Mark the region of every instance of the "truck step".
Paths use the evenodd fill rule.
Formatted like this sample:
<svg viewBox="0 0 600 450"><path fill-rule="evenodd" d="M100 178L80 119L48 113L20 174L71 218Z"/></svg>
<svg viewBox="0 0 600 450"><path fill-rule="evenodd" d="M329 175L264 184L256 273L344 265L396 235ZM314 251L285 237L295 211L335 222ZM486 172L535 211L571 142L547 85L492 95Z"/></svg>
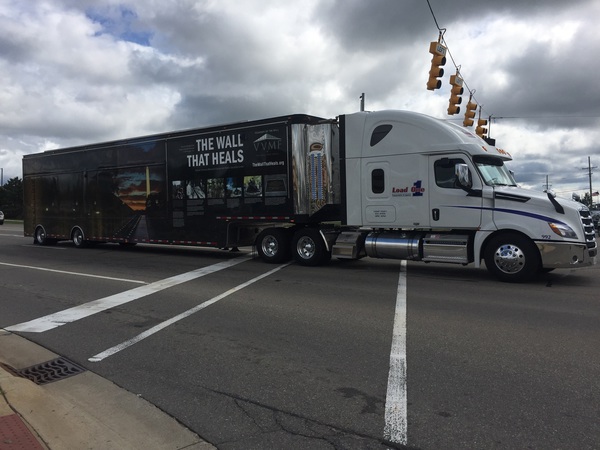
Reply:
<svg viewBox="0 0 600 450"><path fill-rule="evenodd" d="M350 232L343 232L339 234L335 243L332 248L332 256L341 259L358 259L366 256L366 253L364 249L364 244L366 233L357 231Z"/></svg>

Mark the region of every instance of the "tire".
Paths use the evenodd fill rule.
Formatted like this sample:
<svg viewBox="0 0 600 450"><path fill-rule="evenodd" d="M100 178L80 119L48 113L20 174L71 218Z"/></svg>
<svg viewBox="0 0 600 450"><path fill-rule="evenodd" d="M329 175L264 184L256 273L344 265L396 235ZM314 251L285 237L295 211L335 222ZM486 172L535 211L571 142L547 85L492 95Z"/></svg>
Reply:
<svg viewBox="0 0 600 450"><path fill-rule="evenodd" d="M34 232L34 244L41 245L48 245L49 243L45 229L41 226L37 226Z"/></svg>
<svg viewBox="0 0 600 450"><path fill-rule="evenodd" d="M293 256L296 262L302 265L309 266L316 266L324 263L329 260L331 256L326 247L325 242L318 229L312 228L305 228L297 231L292 240L292 248Z"/></svg>
<svg viewBox="0 0 600 450"><path fill-rule="evenodd" d="M290 258L290 243L289 232L282 228L268 228L260 233L256 240L256 246L258 253L262 260L268 263L282 263L288 261Z"/></svg>
<svg viewBox="0 0 600 450"><path fill-rule="evenodd" d="M85 238L84 234L81 228L77 227L72 231L72 240L76 248L83 248L87 246L87 242Z"/></svg>
<svg viewBox="0 0 600 450"><path fill-rule="evenodd" d="M484 257L488 271L501 281L508 282L524 282L529 281L540 274L542 269L539 251L533 242L525 236L515 233L504 233L491 238L486 247Z"/></svg>

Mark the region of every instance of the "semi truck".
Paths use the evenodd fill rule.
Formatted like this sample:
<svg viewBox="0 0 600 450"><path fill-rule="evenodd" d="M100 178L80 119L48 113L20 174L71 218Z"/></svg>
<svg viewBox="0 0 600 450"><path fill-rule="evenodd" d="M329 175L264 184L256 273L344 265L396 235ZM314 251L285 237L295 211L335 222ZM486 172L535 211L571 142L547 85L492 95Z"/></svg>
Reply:
<svg viewBox="0 0 600 450"><path fill-rule="evenodd" d="M333 119L298 114L145 136L30 154L23 157L24 205L24 233L42 246L70 239L77 248L97 243L191 245L221 248L253 246L262 260L278 264L293 258L300 265L314 266L326 263L330 258L355 259L365 257L482 266L501 281L521 282L556 268L577 268L595 264L597 249L591 213L583 204L547 193L520 188L505 164L512 155L467 130L450 122L414 112L387 110L339 115Z"/></svg>

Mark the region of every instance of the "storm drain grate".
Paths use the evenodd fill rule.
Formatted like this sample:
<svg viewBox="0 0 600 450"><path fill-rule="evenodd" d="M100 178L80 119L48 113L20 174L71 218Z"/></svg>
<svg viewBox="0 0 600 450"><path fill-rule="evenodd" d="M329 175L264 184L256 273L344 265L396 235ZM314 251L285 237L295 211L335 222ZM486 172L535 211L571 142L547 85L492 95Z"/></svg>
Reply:
<svg viewBox="0 0 600 450"><path fill-rule="evenodd" d="M28 379L39 385L42 385L61 380L78 374L86 371L86 369L63 357L59 357L59 358L16 371L18 375Z"/></svg>

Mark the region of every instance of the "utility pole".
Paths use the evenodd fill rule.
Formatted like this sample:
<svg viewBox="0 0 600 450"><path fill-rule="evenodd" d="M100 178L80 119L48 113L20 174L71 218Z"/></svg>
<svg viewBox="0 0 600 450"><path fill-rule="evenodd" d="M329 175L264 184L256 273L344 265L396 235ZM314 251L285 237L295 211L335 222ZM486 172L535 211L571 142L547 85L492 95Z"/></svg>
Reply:
<svg viewBox="0 0 600 450"><path fill-rule="evenodd" d="M586 168L581 168L581 170L586 170L588 171L589 183L589 200L590 204L589 205L590 209L591 209L593 205L593 201L592 178L592 173L593 175L592 169L595 169L599 167L595 166L591 167L591 159L589 155L588 158L588 167Z"/></svg>
<svg viewBox="0 0 600 450"><path fill-rule="evenodd" d="M550 176L546 175L546 183L542 186L544 186L544 190L546 191L550 189L551 185L549 183L549 177Z"/></svg>

